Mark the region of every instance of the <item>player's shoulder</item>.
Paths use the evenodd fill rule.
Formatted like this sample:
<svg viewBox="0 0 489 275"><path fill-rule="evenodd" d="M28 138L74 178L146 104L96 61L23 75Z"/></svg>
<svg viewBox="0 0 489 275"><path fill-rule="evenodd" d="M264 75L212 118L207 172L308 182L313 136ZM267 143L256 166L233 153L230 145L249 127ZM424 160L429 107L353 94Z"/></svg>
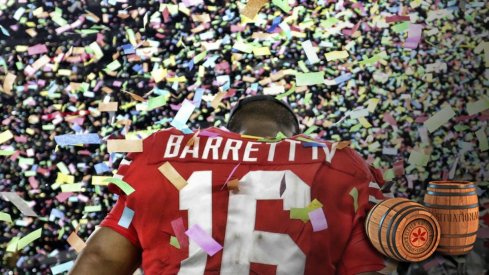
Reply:
<svg viewBox="0 0 489 275"><path fill-rule="evenodd" d="M349 146L346 146L342 148L336 148L334 152L334 155L330 163L326 161L326 165L332 169L348 174L356 178L363 179L368 179L372 177L371 170L369 165L363 157L354 149ZM332 151L333 146L338 147L338 144L334 145L336 143L329 141L323 141Z"/></svg>

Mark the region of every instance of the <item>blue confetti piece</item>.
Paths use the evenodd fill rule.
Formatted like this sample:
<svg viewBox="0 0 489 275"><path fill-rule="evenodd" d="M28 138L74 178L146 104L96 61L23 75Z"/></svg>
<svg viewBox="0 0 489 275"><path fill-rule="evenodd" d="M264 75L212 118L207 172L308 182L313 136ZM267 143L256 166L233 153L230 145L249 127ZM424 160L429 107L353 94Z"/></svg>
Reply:
<svg viewBox="0 0 489 275"><path fill-rule="evenodd" d="M99 163L94 166L97 174L101 174L105 172L110 172L111 170L109 166L107 164L103 163Z"/></svg>
<svg viewBox="0 0 489 275"><path fill-rule="evenodd" d="M123 211L122 215L118 223L118 225L127 229L131 223L134 216L134 211L128 207L126 206Z"/></svg>
<svg viewBox="0 0 489 275"><path fill-rule="evenodd" d="M272 33L278 26L281 22L282 21L282 17L278 16L279 17L274 18L274 20L273 20L271 25L270 28L267 29L267 32Z"/></svg>
<svg viewBox="0 0 489 275"><path fill-rule="evenodd" d="M65 263L51 267L51 272L52 270L53 275L59 274L63 272L69 271L73 266L74 265L74 261L70 261Z"/></svg>
<svg viewBox="0 0 489 275"><path fill-rule="evenodd" d="M122 48L124 52L124 54L134 54L135 52L135 51L134 47L130 44L124 44L126 45L122 45Z"/></svg>
<svg viewBox="0 0 489 275"><path fill-rule="evenodd" d="M318 143L312 142L304 142L303 145L303 147L307 148L308 147L325 147L325 144Z"/></svg>
<svg viewBox="0 0 489 275"><path fill-rule="evenodd" d="M65 134L67 135L62 135L56 136L54 137L57 144L63 146L67 145L88 144L100 144L101 142L100 138L98 134L84 134L80 135L76 134Z"/></svg>
<svg viewBox="0 0 489 275"><path fill-rule="evenodd" d="M203 92L204 94L204 89L200 88L198 88L195 93L193 101L193 104L197 107L195 108L199 108L201 104L202 100Z"/></svg>
<svg viewBox="0 0 489 275"><path fill-rule="evenodd" d="M352 74L348 73L347 74L343 74L338 77L334 79L335 83L338 84L345 82L351 79L352 78Z"/></svg>

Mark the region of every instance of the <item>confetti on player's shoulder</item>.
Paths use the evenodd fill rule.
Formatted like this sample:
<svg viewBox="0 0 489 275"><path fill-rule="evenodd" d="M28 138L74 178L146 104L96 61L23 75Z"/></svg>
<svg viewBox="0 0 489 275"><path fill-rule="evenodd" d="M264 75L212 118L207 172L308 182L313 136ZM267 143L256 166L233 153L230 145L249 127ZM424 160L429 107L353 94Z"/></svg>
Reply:
<svg viewBox="0 0 489 275"><path fill-rule="evenodd" d="M488 6L484 1L370 1L239 0L220 5L200 0L185 0L178 4L147 1L135 6L128 1L24 1L0 1L0 168L0 183L4 200L0 200L0 229L4 234L4 241L0 243L0 258L9 260L6 266L0 264L0 272L30 273L37 259L34 255L62 255L71 249L65 233L79 226L78 238L84 242L111 208L117 197L107 191L109 183L117 184L127 195L136 190L113 174L126 153L149 152L155 148L143 148L143 139L155 132L173 126L190 138L186 144L189 148L201 137L220 138L221 134L207 127L226 125L231 107L241 98L257 94L269 94L289 104L299 117L304 135L295 138L305 147L328 150L326 161L331 161L335 151L349 147L359 153L391 183L386 193L419 201L423 199L425 182L434 179L470 179L478 185L482 247L488 247L489 169L489 42L486 33ZM315 211L311 219L309 208L291 209L291 217L314 221L316 228L328 227L326 212ZM71 269L74 262L59 256L60 262L41 265L36 272L59 274ZM169 163L158 168L179 191L188 183ZM240 136L247 140L272 143L288 139L280 134L274 137ZM434 258L422 265L427 271L444 264L442 258ZM228 188L239 190L239 180L229 170ZM350 196L354 210L358 211L358 189L351 189ZM169 242L185 248L182 231ZM131 212L127 210L119 222L124 226L130 225ZM286 183L277 192L286 193Z"/></svg>

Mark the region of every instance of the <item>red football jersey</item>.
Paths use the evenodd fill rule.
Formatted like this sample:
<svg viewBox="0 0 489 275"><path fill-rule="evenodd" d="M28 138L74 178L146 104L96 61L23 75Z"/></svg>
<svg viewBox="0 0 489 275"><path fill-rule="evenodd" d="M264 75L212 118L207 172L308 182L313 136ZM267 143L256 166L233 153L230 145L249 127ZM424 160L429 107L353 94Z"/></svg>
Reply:
<svg viewBox="0 0 489 275"><path fill-rule="evenodd" d="M158 131L144 140L143 152L129 154L121 164L116 175L136 190L128 196L114 184L109 185L110 190L119 194L118 201L101 225L117 231L142 250L142 269L147 274L351 274L381 270L384 266L383 258L370 244L365 234L363 224L367 212L370 208L369 199L383 199L377 183L382 184L382 180L355 151L349 148L337 149L332 143L323 141L309 142L306 135L300 135L277 142L266 142L213 127L202 131L199 135L185 134L174 128ZM186 234L178 231L176 224L183 220L183 229L189 229L188 245L183 241ZM177 236L181 241L180 248L170 244L171 236ZM230 190L230 182L238 183L237 189ZM192 235L193 229L200 229L200 234ZM223 248L209 252L216 245ZM185 182L184 187L174 182ZM194 144L188 144L191 138Z"/></svg>

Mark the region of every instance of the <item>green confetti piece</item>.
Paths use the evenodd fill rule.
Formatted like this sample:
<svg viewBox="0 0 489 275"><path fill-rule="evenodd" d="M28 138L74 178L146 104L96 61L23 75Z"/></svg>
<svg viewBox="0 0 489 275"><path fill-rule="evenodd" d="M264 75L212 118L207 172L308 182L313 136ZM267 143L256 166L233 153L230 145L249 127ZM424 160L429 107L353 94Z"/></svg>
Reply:
<svg viewBox="0 0 489 275"><path fill-rule="evenodd" d="M429 161L430 158L431 157L423 153L413 150L410 155L408 161L411 164L418 166L423 166L423 167L427 165Z"/></svg>
<svg viewBox="0 0 489 275"><path fill-rule="evenodd" d="M296 85L299 86L316 85L325 83L324 82L324 72L311 72L309 73L297 73L296 76Z"/></svg>
<svg viewBox="0 0 489 275"><path fill-rule="evenodd" d="M149 111L165 105L166 105L167 101L169 97L169 94L165 94L167 95L162 95L157 97L149 98L147 102L148 106L147 105L147 110Z"/></svg>
<svg viewBox="0 0 489 275"><path fill-rule="evenodd" d="M353 198L354 208L355 213L357 212L358 208L358 191L356 187L353 187L350 192L349 195Z"/></svg>
<svg viewBox="0 0 489 275"><path fill-rule="evenodd" d="M409 21L405 21L405 22L400 23L393 26L392 25L392 30L397 33L401 33L407 30L408 30L410 22Z"/></svg>
<svg viewBox="0 0 489 275"><path fill-rule="evenodd" d="M0 212L0 221L4 221L10 223L12 223L11 215L7 213L3 212Z"/></svg>
<svg viewBox="0 0 489 275"><path fill-rule="evenodd" d="M95 212L100 212L102 210L101 205L96 205L94 206L85 206L84 211L82 212L86 213Z"/></svg>
<svg viewBox="0 0 489 275"><path fill-rule="evenodd" d="M19 157L19 165L33 165L34 163L34 159L32 158L25 158Z"/></svg>
<svg viewBox="0 0 489 275"><path fill-rule="evenodd" d="M57 167L60 171L61 173L66 174L70 174L70 172L67 167L64 163L65 162L60 162L56 165Z"/></svg>
<svg viewBox="0 0 489 275"><path fill-rule="evenodd" d="M272 3L276 6L283 10L285 13L289 13L291 9L290 4L289 6L288 0L272 0Z"/></svg>
<svg viewBox="0 0 489 275"><path fill-rule="evenodd" d="M290 211L290 219L299 219L303 221L303 222L307 222L309 219L309 214L308 216L309 210L308 208L291 208Z"/></svg>
<svg viewBox="0 0 489 275"><path fill-rule="evenodd" d="M296 86L294 83L293 86L286 92L282 94L276 96L275 98L279 100L280 100L290 95L295 92Z"/></svg>
<svg viewBox="0 0 489 275"><path fill-rule="evenodd" d="M281 140L287 138L283 133L279 131L276 136L276 139Z"/></svg>
<svg viewBox="0 0 489 275"><path fill-rule="evenodd" d="M487 96L482 96L478 101L474 102L469 102L467 105L467 111L469 115L473 115L484 111L488 109L489 109L489 97Z"/></svg>
<svg viewBox="0 0 489 275"><path fill-rule="evenodd" d="M320 24L323 28L330 28L337 23L341 21L339 20L335 17L331 17L327 19L322 21Z"/></svg>
<svg viewBox="0 0 489 275"><path fill-rule="evenodd" d="M19 242L20 237L13 237L9 243L8 244L6 250L8 252L16 252L17 250L18 244L18 240Z"/></svg>
<svg viewBox="0 0 489 275"><path fill-rule="evenodd" d="M124 181L120 179L111 177L104 180L102 181L105 182L112 183L116 185L127 195L129 195L135 191L136 190L129 185L129 184Z"/></svg>
<svg viewBox="0 0 489 275"><path fill-rule="evenodd" d="M118 60L115 60L113 61L106 66L105 71L114 71L121 67L122 66Z"/></svg>
<svg viewBox="0 0 489 275"><path fill-rule="evenodd" d="M58 234L58 238L60 241L65 232L65 228L63 227L62 226Z"/></svg>
<svg viewBox="0 0 489 275"><path fill-rule="evenodd" d="M395 178L395 174L393 169L388 169L384 172L383 177L386 181L390 181L394 179Z"/></svg>
<svg viewBox="0 0 489 275"><path fill-rule="evenodd" d="M309 135L316 131L319 127L315 125L314 125L310 127L304 132L305 135Z"/></svg>
<svg viewBox="0 0 489 275"><path fill-rule="evenodd" d="M42 233L42 228L40 228L30 233L24 237L18 240L17 246L17 250L20 250L31 243L37 239L41 237Z"/></svg>
<svg viewBox="0 0 489 275"><path fill-rule="evenodd" d="M485 129L486 128L480 128L476 133L477 138L479 142L479 147L482 152L489 150L489 145L487 135Z"/></svg>
<svg viewBox="0 0 489 275"><path fill-rule="evenodd" d="M451 106L447 106L435 114L430 118L424 122L424 126L427 128L430 133L432 133L445 124L452 118L456 115L454 110L453 110Z"/></svg>
<svg viewBox="0 0 489 275"><path fill-rule="evenodd" d="M180 245L177 238L175 236L171 236L170 239L170 245L171 245L177 248L178 249L180 249Z"/></svg>
<svg viewBox="0 0 489 275"><path fill-rule="evenodd" d="M15 153L15 151L13 150L0 150L0 156L9 156Z"/></svg>
<svg viewBox="0 0 489 275"><path fill-rule="evenodd" d="M49 131L51 131L55 129L55 125L51 124L45 124L47 125L42 125L42 130Z"/></svg>
<svg viewBox="0 0 489 275"><path fill-rule="evenodd" d="M70 184L62 184L61 187L61 191L64 192L80 192L82 191L83 183L74 183Z"/></svg>
<svg viewBox="0 0 489 275"><path fill-rule="evenodd" d="M193 58L194 64L197 64L198 63L206 57L207 53L207 51L205 51L197 55Z"/></svg>

